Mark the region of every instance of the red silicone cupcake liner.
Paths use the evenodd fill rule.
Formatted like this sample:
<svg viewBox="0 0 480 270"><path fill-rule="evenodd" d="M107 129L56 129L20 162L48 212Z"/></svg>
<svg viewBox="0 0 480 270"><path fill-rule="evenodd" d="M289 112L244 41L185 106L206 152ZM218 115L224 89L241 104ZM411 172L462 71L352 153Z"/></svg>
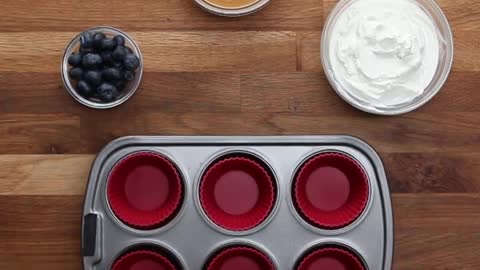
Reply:
<svg viewBox="0 0 480 270"><path fill-rule="evenodd" d="M241 156L231 157L218 161L208 169L202 178L199 193L201 205L208 217L217 225L225 229L233 231L244 231L252 229L262 223L269 215L273 209L276 196L276 190L274 180L261 163L252 158Z"/></svg>
<svg viewBox="0 0 480 270"><path fill-rule="evenodd" d="M251 247L243 246L235 246L226 248L220 251L211 259L206 268L206 270L274 270L276 269L273 263L269 257L262 252L257 249Z"/></svg>
<svg viewBox="0 0 480 270"><path fill-rule="evenodd" d="M337 247L328 247L323 248L319 248L312 252L308 255L302 259L296 270L366 270L366 268L359 258L354 253L343 248Z"/></svg>
<svg viewBox="0 0 480 270"><path fill-rule="evenodd" d="M165 256L159 253L147 250L140 250L136 251L133 251L126 254L119 258L112 266L111 270L175 270L177 269L172 261Z"/></svg>
<svg viewBox="0 0 480 270"><path fill-rule="evenodd" d="M183 182L177 169L168 159L159 154L151 152L139 152L130 155L122 159L113 169L108 180L107 195L110 206L115 215L123 222L131 227L145 230L160 227L173 219L181 207L184 187Z"/></svg>
<svg viewBox="0 0 480 270"><path fill-rule="evenodd" d="M319 154L309 159L301 168L294 181L294 203L298 212L304 218L311 224L322 229L337 229L347 226L355 221L362 213L366 207L369 195L369 184L367 175L359 163L346 155L339 153L332 152Z"/></svg>

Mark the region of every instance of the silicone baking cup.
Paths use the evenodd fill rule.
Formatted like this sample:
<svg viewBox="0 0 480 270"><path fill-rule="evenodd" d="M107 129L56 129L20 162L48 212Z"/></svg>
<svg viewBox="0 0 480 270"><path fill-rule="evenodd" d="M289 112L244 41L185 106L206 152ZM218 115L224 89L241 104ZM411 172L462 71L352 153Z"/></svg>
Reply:
<svg viewBox="0 0 480 270"><path fill-rule="evenodd" d="M300 168L294 180L293 187L293 201L296 209L304 220L312 225L321 229L338 229L347 226L355 221L363 212L366 208L369 196L369 180L364 170L358 162L344 154L333 152L324 153L318 154L307 160Z"/></svg>
<svg viewBox="0 0 480 270"><path fill-rule="evenodd" d="M119 258L112 266L111 270L176 270L178 269L172 261L162 254L158 252L147 250L135 250L137 251L128 252Z"/></svg>
<svg viewBox="0 0 480 270"><path fill-rule="evenodd" d="M357 255L343 247L338 247L319 247L310 252L306 255L304 257L299 264L296 270L366 270L366 268Z"/></svg>
<svg viewBox="0 0 480 270"><path fill-rule="evenodd" d="M146 230L158 228L163 226L173 219L178 213L181 207L184 195L184 184L179 172L173 163L165 157L159 154L152 152L138 152L125 157L115 165L108 179L107 195L110 206L116 217L129 226L137 229Z"/></svg>
<svg viewBox="0 0 480 270"><path fill-rule="evenodd" d="M204 269L205 270L275 270L276 268L270 258L265 254L261 251L255 248L247 246L230 246L222 249L215 254L209 261Z"/></svg>
<svg viewBox="0 0 480 270"><path fill-rule="evenodd" d="M233 231L246 231L254 228L259 225L268 218L274 207L274 203L276 198L276 185L274 180L272 174L268 172L265 165L259 159L245 155L234 156L215 161L206 171L203 176L200 184L199 195L201 205L205 213L209 219L222 228Z"/></svg>

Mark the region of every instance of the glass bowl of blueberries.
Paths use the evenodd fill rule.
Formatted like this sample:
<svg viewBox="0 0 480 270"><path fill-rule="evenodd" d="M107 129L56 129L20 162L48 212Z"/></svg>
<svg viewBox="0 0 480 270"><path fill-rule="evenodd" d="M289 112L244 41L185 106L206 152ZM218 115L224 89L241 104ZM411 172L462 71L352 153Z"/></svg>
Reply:
<svg viewBox="0 0 480 270"><path fill-rule="evenodd" d="M120 30L110 27L103 26L89 29L81 33L72 40L66 50L62 62L61 71L63 83L65 88L73 98L82 104L89 107L99 109L106 109L115 107L125 102L135 93L139 86L143 75L143 60L141 52L134 40L125 33Z"/></svg>

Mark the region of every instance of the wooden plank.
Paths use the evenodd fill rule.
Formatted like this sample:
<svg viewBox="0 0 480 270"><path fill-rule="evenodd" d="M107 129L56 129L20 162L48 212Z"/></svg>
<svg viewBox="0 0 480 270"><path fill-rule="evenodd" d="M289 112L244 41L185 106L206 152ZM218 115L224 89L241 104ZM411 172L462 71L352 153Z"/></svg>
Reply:
<svg viewBox="0 0 480 270"><path fill-rule="evenodd" d="M241 75L241 80L242 112L266 112L279 113L283 112L294 113L305 113L309 112L328 113L337 112L341 115L351 115L353 114L348 105L337 96L322 73L314 73L299 72L295 73L261 73Z"/></svg>
<svg viewBox="0 0 480 270"><path fill-rule="evenodd" d="M121 107L122 111L135 111L137 115L141 113L152 112L222 112L255 112L328 113L340 116L359 115L336 95L323 74L318 72L256 73L252 74L242 73L212 73L208 72L194 73L147 72L140 88L133 98ZM58 74L48 73L21 73L12 72L0 74L0 79L5 83L0 86L0 113L83 113L90 110L78 104L63 90ZM466 112L480 112L480 104L475 98L480 82L480 72L453 71L439 95L418 111L425 113L435 113L439 111ZM31 81L35 81L35 87L32 87ZM295 89L294 96L291 89Z"/></svg>
<svg viewBox="0 0 480 270"><path fill-rule="evenodd" d="M122 111L135 112L135 116L151 112L240 112L275 112L332 114L339 116L361 115L339 98L332 89L322 72L251 73L169 72L146 72L142 85L134 97L121 107ZM12 114L19 113L59 113L80 114L92 111L78 104L64 90L58 74L50 73L22 73L10 72L0 74L0 80L4 82L0 87L0 112ZM480 112L480 103L475 98L480 82L480 72L453 71L439 95L418 111L423 113L450 112ZM35 80L35 87L31 85Z"/></svg>
<svg viewBox="0 0 480 270"><path fill-rule="evenodd" d="M480 193L480 162L480 153L476 150L471 153L454 153L450 152L428 153L380 153L384 163L390 186L391 192L398 193L466 193Z"/></svg>
<svg viewBox="0 0 480 270"><path fill-rule="evenodd" d="M293 32L243 32L133 32L132 35L140 45L145 59L145 69L152 71L174 71L178 72L193 71L210 71L263 72L285 72L297 70L318 72L322 70L320 59L320 32L302 32L297 35ZM0 71L7 72L36 72L43 73L60 71L59 64L64 50L69 41L75 34L71 32L48 32L0 33L0 45L4 51L0 56L1 63L15 63L15 65L0 65ZM480 31L458 31L454 33L456 43L454 71L480 71L480 60L475 56L477 44L480 44ZM30 40L37 40L33 44Z"/></svg>
<svg viewBox="0 0 480 270"><path fill-rule="evenodd" d="M322 32L297 32L297 70L301 71L318 72L323 72L323 69L321 61L321 40Z"/></svg>
<svg viewBox="0 0 480 270"><path fill-rule="evenodd" d="M360 115L360 113L354 111L342 100L335 93L333 89L329 84L324 74L320 72L301 72L297 73L260 73L245 75L241 76L242 111L249 112L278 112L305 113L309 112L316 113L332 114L336 116L343 116ZM480 103L474 97L478 91L478 86L480 83L480 72L453 71L439 94L430 102L418 111L422 113L437 113L438 111L467 112L475 112L480 111Z"/></svg>
<svg viewBox="0 0 480 270"><path fill-rule="evenodd" d="M348 117L337 117L333 115L302 113L295 114L287 113L271 113L213 114L206 113L184 114L169 114L157 113L146 115L144 127L140 132L146 131L147 134L183 134L187 135L216 134L236 135L241 134L261 135L280 134L348 134L356 136L374 144L379 152L429 152L452 151L466 152L479 151L479 138L478 120L473 119L476 113L439 113L435 115L417 113L399 117L394 121L385 121L384 117L369 116L352 109L352 115ZM117 129L119 134L129 134L129 128L125 126L121 127L114 124L109 126L108 130ZM101 127L95 127L97 135L102 132Z"/></svg>
<svg viewBox="0 0 480 270"><path fill-rule="evenodd" d="M239 76L231 73L191 73L161 72L145 72L141 86L137 92L126 104L122 105L121 110L126 112L138 114L145 112L154 111L174 112L221 111L235 112L240 110L240 99ZM38 113L66 113L77 114L92 111L78 103L64 90L58 73L22 73L10 72L8 73L0 73L0 81L4 82L0 87L0 112L12 114L17 113L27 113L31 114ZM35 87L31 84L35 80Z"/></svg>
<svg viewBox="0 0 480 270"><path fill-rule="evenodd" d="M477 56L477 52L480 42L480 30L472 31L457 30L453 33L454 35L455 48L454 57L454 64L453 69L457 70L480 71L480 60Z"/></svg>
<svg viewBox="0 0 480 270"><path fill-rule="evenodd" d="M478 230L478 225L480 221L480 212L477 207L480 202L480 193L463 195L453 194L432 194L416 195L410 194L394 195L393 200L395 219L395 246L394 269L431 269L435 270L456 269L477 269L480 264L480 259L476 251L480 245L480 234Z"/></svg>
<svg viewBox="0 0 480 270"><path fill-rule="evenodd" d="M58 195L83 195L88 181L89 171L94 159L94 155L0 155L0 185L0 195L22 196L27 195L47 195L51 196Z"/></svg>
<svg viewBox="0 0 480 270"><path fill-rule="evenodd" d="M115 109L98 114L95 110L89 110L78 116L64 115L32 115L26 114L12 115L8 114L0 117L0 154L29 153L67 153L71 154L96 153L108 142L121 136L144 134L145 135L204 135L219 134L230 135L247 134L251 135L292 134L348 134L362 138L368 142L373 143L380 152L440 152L444 151L471 152L480 151L479 119L476 113L443 113L431 114L415 113L397 117L395 121L385 121L385 117L368 116L351 108L351 116L338 116L313 113L226 113L204 112L170 113L166 112L137 114L130 112L126 114L121 110Z"/></svg>
<svg viewBox="0 0 480 270"><path fill-rule="evenodd" d="M296 71L296 38L294 32L222 32L165 32L135 33L134 36L139 43L146 58L145 67L161 71L233 71L237 72L282 71Z"/></svg>
<svg viewBox="0 0 480 270"><path fill-rule="evenodd" d="M190 30L223 29L239 30L252 29L285 30L307 30L311 29L320 30L326 17L337 0L275 0L264 10L254 15L243 18L222 18L210 15L193 5L193 1L169 1L139 0L132 2L125 2L118 0L106 2L90 0L80 2L71 0L54 1L50 0L34 1L23 0L15 1L16 5L9 5L7 1L0 3L0 15L6 19L1 21L0 27L10 31L43 31L47 30L66 31L80 31L93 25L105 25L105 10L109 10L110 17L109 24L127 30ZM454 28L473 29L480 29L476 21L478 14L472 11L480 9L478 1L474 0L461 0L457 1L445 0L438 0L439 4L446 14L450 22ZM35 10L37 12L32 15L31 10ZM57 14L53 17L49 14Z"/></svg>
<svg viewBox="0 0 480 270"><path fill-rule="evenodd" d="M75 151L82 151L83 146L81 145L80 134L80 118L74 115L62 114L44 114L40 115L28 114L7 114L5 115L0 115L0 153L59 153Z"/></svg>
<svg viewBox="0 0 480 270"><path fill-rule="evenodd" d="M86 0L82 1L66 0L59 1L51 0L39 0L35 1L19 0L13 5L7 1L0 2L0 15L3 19L0 23L0 28L12 31L81 31L91 26L107 24L130 31L137 30L199 30L224 30L267 29L271 30L320 29L323 23L322 0L273 0L270 5L258 13L244 18L224 18L212 15L195 6L193 0L185 0L181 1L169 0L158 1L154 0L144 0L128 1L114 0L106 1Z"/></svg>
<svg viewBox="0 0 480 270"><path fill-rule="evenodd" d="M480 213L477 206L480 202L480 194L437 194L407 195L394 194L393 201L396 224L395 229L396 244L394 265L394 269L455 269L476 269L480 262L475 250L480 244L480 236L477 225L480 220ZM35 269L81 269L80 250L80 220L83 198L80 196L0 196L0 205L4 206L4 210L0 212L0 236L4 244L0 246L0 265L5 269L29 269L31 265L35 265Z"/></svg>
<svg viewBox="0 0 480 270"><path fill-rule="evenodd" d="M477 31L480 30L480 24L478 24L478 19L480 15L480 2L476 0L462 0L458 1L444 0L437 0L438 5L441 7L455 32L459 30L473 30Z"/></svg>
<svg viewBox="0 0 480 270"><path fill-rule="evenodd" d="M202 31L200 32L131 32L132 37L136 40L141 48L145 60L144 65L146 71L166 71L170 72L191 71L241 71L246 72L273 71L296 71L296 37L294 32L268 32L246 31L229 32L225 31ZM0 47L3 51L0 55L0 72L21 72L56 73L60 72L60 64L65 49L69 42L76 34L72 32L0 32ZM13 65L4 63L16 63Z"/></svg>
<svg viewBox="0 0 480 270"><path fill-rule="evenodd" d="M81 223L83 196L64 196L0 196L0 204L3 208L0 212L0 237L2 241L0 248L0 267L7 270L22 269L82 269L80 246Z"/></svg>
<svg viewBox="0 0 480 270"><path fill-rule="evenodd" d="M396 193L480 193L480 153L396 153L382 152L380 155L385 165L391 192ZM93 162L94 155L0 155L0 195L16 196L21 195L83 195L88 180L89 170ZM198 163L205 162L199 159Z"/></svg>

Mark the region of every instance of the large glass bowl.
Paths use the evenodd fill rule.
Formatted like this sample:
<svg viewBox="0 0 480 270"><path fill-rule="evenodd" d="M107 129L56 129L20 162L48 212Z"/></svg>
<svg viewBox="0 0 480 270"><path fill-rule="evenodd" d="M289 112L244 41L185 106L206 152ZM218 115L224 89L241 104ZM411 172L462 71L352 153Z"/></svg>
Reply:
<svg viewBox="0 0 480 270"><path fill-rule="evenodd" d="M135 78L131 81L130 81L117 99L111 102L104 102L99 99L93 98L86 98L78 94L72 81L69 76L68 71L70 67L68 63L68 59L71 54L79 50L81 33L76 36L69 44L66 49L62 60L61 69L61 74L64 87L71 96L80 103L88 107L99 109L106 109L115 107L125 102L135 93L139 86L143 75L143 59L142 54L136 42L126 33L116 28L105 26L97 27L85 30L91 32L103 32L106 36L111 38L116 35L122 35L125 39L125 46L130 48L140 61L140 65L135 74Z"/></svg>
<svg viewBox="0 0 480 270"><path fill-rule="evenodd" d="M336 77L333 71L330 59L329 47L333 29L339 17L350 5L356 1L363 1L361 0L340 0L332 10L325 24L321 44L321 60L326 76L334 90L347 102L353 106L366 112L382 115L396 115L406 113L414 110L420 107L432 99L440 90L446 81L452 67L454 51L453 37L451 29L447 19L441 9L434 0L417 0L415 1L424 12L431 17L438 31L439 53L439 60L436 72L432 80L423 93L418 96L411 101L393 106L380 106L363 101L351 94L341 83Z"/></svg>

